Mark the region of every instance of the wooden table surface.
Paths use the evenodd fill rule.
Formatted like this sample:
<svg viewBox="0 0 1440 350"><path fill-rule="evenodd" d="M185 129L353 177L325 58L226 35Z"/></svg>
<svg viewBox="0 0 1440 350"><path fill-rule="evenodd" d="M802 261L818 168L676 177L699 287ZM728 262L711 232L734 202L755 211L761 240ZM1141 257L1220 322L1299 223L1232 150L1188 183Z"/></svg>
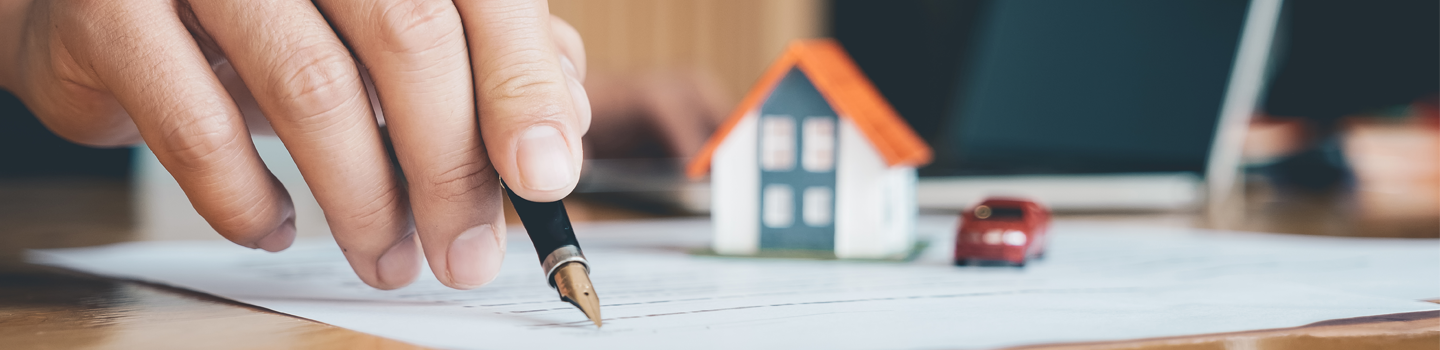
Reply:
<svg viewBox="0 0 1440 350"><path fill-rule="evenodd" d="M199 293L162 286L109 279L23 263L23 250L94 245L134 240L128 185L114 180L52 179L48 180L0 181L0 349L166 349L170 348L245 349L410 349L418 346L293 317ZM1027 349L1440 349L1440 312L1419 312L1327 321L1293 328L1109 342L1031 346ZM1304 234L1404 237L1440 237L1440 218L1370 220L1349 215L1344 196L1322 195L1276 198L1261 191L1246 200L1246 215L1221 225L1193 215L1069 215L1064 217L1146 224L1226 228ZM620 209L580 198L569 203L575 221L645 218L659 215Z"/></svg>

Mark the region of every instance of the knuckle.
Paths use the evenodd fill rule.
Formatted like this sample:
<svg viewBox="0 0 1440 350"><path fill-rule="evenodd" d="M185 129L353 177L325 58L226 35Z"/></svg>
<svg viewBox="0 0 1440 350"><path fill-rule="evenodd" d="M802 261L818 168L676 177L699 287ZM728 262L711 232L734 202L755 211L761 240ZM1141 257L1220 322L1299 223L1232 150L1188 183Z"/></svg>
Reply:
<svg viewBox="0 0 1440 350"><path fill-rule="evenodd" d="M490 186L496 177L487 175L495 173L492 167L489 163L478 158L474 158L460 163L451 165L443 171L437 172L428 177L428 186L431 197L453 202L464 202L478 194L477 190Z"/></svg>
<svg viewBox="0 0 1440 350"><path fill-rule="evenodd" d="M500 61L507 62L494 71L485 79L484 90L489 97L499 99L512 99L535 95L543 95L566 89L563 81L552 68L548 66L548 61L540 50L523 50L500 57Z"/></svg>
<svg viewBox="0 0 1440 350"><path fill-rule="evenodd" d="M396 224L407 222L406 213L404 213L402 199L399 188L395 185L387 185L370 194L370 200L348 211L350 213L345 215L346 221L353 228L361 232L392 228Z"/></svg>
<svg viewBox="0 0 1440 350"><path fill-rule="evenodd" d="M324 45L314 45L294 51L280 66L289 71L282 73L273 88L278 102L289 111L281 114L300 125L325 125L335 111L359 99L363 92L355 64L345 49Z"/></svg>
<svg viewBox="0 0 1440 350"><path fill-rule="evenodd" d="M538 2L532 1L479 1L479 11L487 14L486 17L487 21L493 21L500 24L502 28L522 28L528 25L535 24L541 15L549 15L543 9L538 6Z"/></svg>
<svg viewBox="0 0 1440 350"><path fill-rule="evenodd" d="M160 125L163 135L162 149L177 165L189 170L205 170L221 163L225 155L223 151L239 141L240 130L236 130L223 114L211 116L181 114L165 118Z"/></svg>
<svg viewBox="0 0 1440 350"><path fill-rule="evenodd" d="M442 1L412 0L394 0L381 4L382 8L377 13L375 21L378 25L381 38L388 50L401 53L418 53L427 52L454 42L450 37L461 33L462 28L458 13L450 2Z"/></svg>

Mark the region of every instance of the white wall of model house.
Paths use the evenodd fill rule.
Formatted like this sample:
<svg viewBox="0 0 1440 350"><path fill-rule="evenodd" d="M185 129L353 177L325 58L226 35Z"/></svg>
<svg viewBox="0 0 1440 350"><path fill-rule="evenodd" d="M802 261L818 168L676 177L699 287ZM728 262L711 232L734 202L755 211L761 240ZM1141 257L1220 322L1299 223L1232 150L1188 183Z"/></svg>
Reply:
<svg viewBox="0 0 1440 350"><path fill-rule="evenodd" d="M758 145L758 111L752 110L742 118L721 142L712 155L711 178L711 213L714 230L712 247L718 254L731 255L751 255L758 252L760 243L759 197L760 169L757 161Z"/></svg>
<svg viewBox="0 0 1440 350"><path fill-rule="evenodd" d="M914 245L914 223L918 210L914 196L914 189L917 181L915 168L906 166L888 166L871 142L849 119L842 116L839 137L837 180L835 254L840 258L886 259L904 257Z"/></svg>
<svg viewBox="0 0 1440 350"><path fill-rule="evenodd" d="M760 227L766 223L834 220L836 257L844 258L881 259L903 257L913 245L916 209L914 197L916 174L913 167L887 165L868 138L845 116L840 117L838 134L833 146L820 148L834 153L834 166L836 170L836 188L833 196L834 212L819 213L812 209L796 208L786 211L759 213L761 200L789 201L787 195L808 195L797 190L775 195L762 196L759 188L762 144L794 144L790 142L766 142L759 131L761 118L755 109L743 117L721 142L713 154L711 168L712 204L712 218L716 232L712 244L716 253L730 255L750 255L760 251ZM801 153L777 157L798 161L808 167L817 163L806 158L818 153L807 151L812 145L801 145L805 149L763 147L767 154L790 152ZM799 203L826 202L831 198L806 198ZM807 126L787 128L795 132L805 132ZM766 138L785 137L781 135L762 135ZM770 209L783 206L767 205Z"/></svg>

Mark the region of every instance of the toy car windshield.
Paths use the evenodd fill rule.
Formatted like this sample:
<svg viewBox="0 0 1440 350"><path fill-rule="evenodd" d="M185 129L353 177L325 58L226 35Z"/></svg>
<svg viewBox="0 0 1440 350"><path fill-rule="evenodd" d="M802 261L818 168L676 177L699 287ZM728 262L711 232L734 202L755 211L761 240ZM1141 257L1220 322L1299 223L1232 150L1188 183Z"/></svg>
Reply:
<svg viewBox="0 0 1440 350"><path fill-rule="evenodd" d="M979 219L994 220L1019 220L1023 219L1024 215L1023 209L1012 207L992 207L983 205L976 207L974 215Z"/></svg>

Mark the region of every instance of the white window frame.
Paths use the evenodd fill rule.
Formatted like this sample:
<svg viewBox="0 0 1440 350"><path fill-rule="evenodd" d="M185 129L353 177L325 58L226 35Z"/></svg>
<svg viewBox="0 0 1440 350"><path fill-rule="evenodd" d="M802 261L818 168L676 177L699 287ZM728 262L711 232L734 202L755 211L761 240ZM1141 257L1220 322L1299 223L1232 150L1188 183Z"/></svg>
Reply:
<svg viewBox="0 0 1440 350"><path fill-rule="evenodd" d="M805 118L802 125L802 167L808 172L830 172L835 168L836 132L837 122L836 118L821 116L811 116Z"/></svg>
<svg viewBox="0 0 1440 350"><path fill-rule="evenodd" d="M823 227L830 226L833 221L833 201L834 197L833 190L828 186L811 186L806 188L802 195L802 219L807 226L816 227Z"/></svg>
<svg viewBox="0 0 1440 350"><path fill-rule="evenodd" d="M759 134L760 134L760 168L764 171L781 172L794 170L796 160L796 140L797 134L795 117L787 115L764 115L761 119Z"/></svg>
<svg viewBox="0 0 1440 350"><path fill-rule="evenodd" d="M791 186L784 184L769 184L765 186L762 194L762 198L764 209L762 215L762 221L765 226L771 228L786 228L791 227L794 223L794 191Z"/></svg>

